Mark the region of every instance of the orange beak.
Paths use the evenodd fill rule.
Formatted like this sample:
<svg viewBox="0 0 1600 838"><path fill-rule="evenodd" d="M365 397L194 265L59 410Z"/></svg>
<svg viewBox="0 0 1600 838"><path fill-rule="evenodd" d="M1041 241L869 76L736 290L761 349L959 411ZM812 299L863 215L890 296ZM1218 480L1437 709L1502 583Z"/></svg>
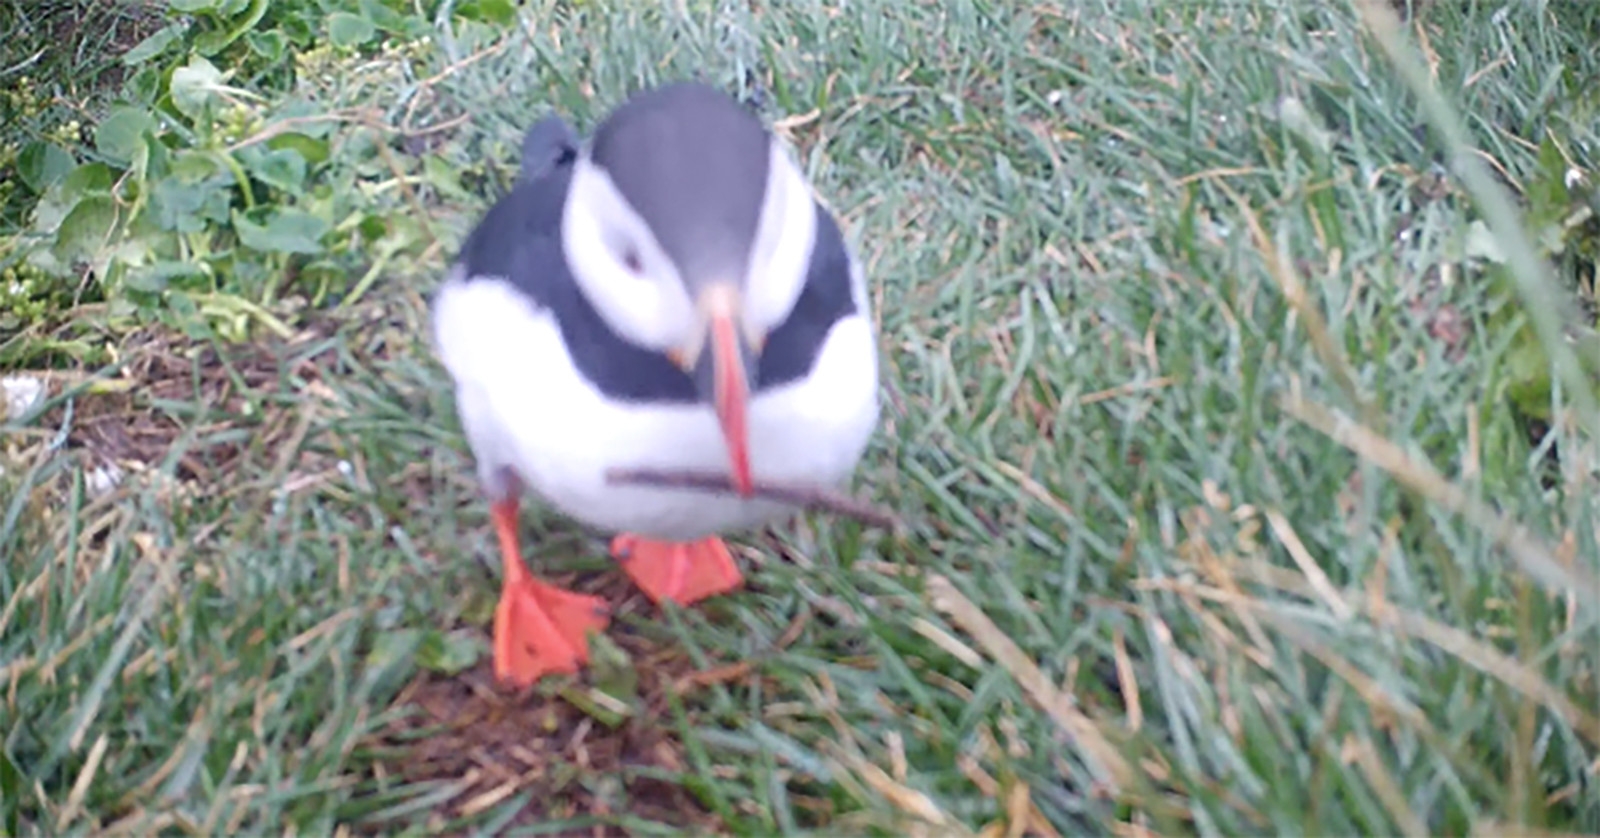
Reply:
<svg viewBox="0 0 1600 838"><path fill-rule="evenodd" d="M741 336L739 294L734 286L718 284L705 287L698 302L707 324L708 353L703 344L687 350L668 353L692 377L701 396L712 405L729 454L734 489L746 498L754 494L748 447L747 409L750 387L750 372L755 362L753 352Z"/></svg>
<svg viewBox="0 0 1600 838"><path fill-rule="evenodd" d="M713 384L713 404L730 456L733 483L740 494L748 497L754 493L749 460L747 418L748 378L737 328L730 313L718 312L712 314L710 326Z"/></svg>

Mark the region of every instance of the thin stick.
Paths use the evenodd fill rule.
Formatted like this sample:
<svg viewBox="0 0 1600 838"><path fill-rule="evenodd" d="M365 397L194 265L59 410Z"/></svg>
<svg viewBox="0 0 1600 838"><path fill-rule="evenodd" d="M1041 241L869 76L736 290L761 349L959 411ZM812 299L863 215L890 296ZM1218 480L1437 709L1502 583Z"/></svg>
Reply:
<svg viewBox="0 0 1600 838"><path fill-rule="evenodd" d="M900 529L901 523L895 515L879 507L828 489L757 482L753 484L752 497L788 504L805 509L831 513L857 520L867 525L894 530ZM645 469L609 469L606 474L607 483L628 484L662 488L677 488L733 495L736 491L730 477L718 473L681 470Z"/></svg>

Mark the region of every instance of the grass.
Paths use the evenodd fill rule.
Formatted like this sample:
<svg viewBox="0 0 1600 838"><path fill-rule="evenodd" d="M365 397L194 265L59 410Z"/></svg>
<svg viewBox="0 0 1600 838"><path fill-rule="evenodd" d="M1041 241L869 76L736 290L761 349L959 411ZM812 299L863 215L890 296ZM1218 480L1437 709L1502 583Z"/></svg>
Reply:
<svg viewBox="0 0 1600 838"><path fill-rule="evenodd" d="M531 3L521 31L457 21L414 60L342 58L293 95L345 114L329 146L360 157L349 190L376 211L412 216L439 245L399 256L356 301L296 313L291 334L241 347L151 324L122 333L114 369L60 372L45 412L9 425L0 522L0 824L4 833L475 830L881 834L1600 832L1600 629L1599 442L1585 426L1584 305L1565 303L1556 322L1541 293L1593 298L1593 220L1532 200L1572 169L1596 183L1600 16L1580 5L1431 3L1407 34L1486 162L1538 215L1577 220L1564 247L1535 254L1558 269L1542 286L1479 180L1448 177L1455 156L1354 10L1338 4L1148 2L1019 8L970 3L839 7ZM747 538L750 590L688 611L657 612L616 582L597 539L531 507L526 535L554 572L617 597L620 664L528 697L499 696L481 686L493 542L441 372L427 348L424 296L489 198L511 178L521 130L553 106L584 129L638 85L695 74L730 88L776 119L867 259L882 338L886 411L859 487L914 524L898 541L822 518ZM573 708L593 682L626 699L626 724ZM1533 387L1515 358L1571 337L1576 357L1560 376L1538 354ZM92 474L114 456L129 474L114 491L96 493ZM1509 267L1487 257L1475 221L1484 218Z"/></svg>

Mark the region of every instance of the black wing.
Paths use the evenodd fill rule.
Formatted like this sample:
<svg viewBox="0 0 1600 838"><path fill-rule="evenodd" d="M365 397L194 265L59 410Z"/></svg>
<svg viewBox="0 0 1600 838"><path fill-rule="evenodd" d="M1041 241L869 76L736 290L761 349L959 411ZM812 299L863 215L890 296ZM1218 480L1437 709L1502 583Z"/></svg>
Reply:
<svg viewBox="0 0 1600 838"><path fill-rule="evenodd" d="M759 360L755 386L757 391L777 387L802 378L810 373L832 326L839 320L857 312L853 294L850 258L838 226L828 211L815 201L816 231L807 274L802 291L786 320L771 332Z"/></svg>

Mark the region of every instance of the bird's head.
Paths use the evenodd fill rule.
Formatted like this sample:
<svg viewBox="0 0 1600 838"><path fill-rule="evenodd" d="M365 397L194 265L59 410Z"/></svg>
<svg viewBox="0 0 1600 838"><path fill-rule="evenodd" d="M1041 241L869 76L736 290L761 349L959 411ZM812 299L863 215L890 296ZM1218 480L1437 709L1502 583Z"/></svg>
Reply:
<svg viewBox="0 0 1600 838"><path fill-rule="evenodd" d="M697 84L675 84L640 94L617 109L600 125L576 161L563 214L563 244L574 278L600 315L616 333L639 346L665 354L693 380L701 397L713 406L728 447L735 487L747 496L752 490L745 415L756 365L769 333L790 314L804 282L816 224L810 187L789 153L752 113L718 90Z"/></svg>

